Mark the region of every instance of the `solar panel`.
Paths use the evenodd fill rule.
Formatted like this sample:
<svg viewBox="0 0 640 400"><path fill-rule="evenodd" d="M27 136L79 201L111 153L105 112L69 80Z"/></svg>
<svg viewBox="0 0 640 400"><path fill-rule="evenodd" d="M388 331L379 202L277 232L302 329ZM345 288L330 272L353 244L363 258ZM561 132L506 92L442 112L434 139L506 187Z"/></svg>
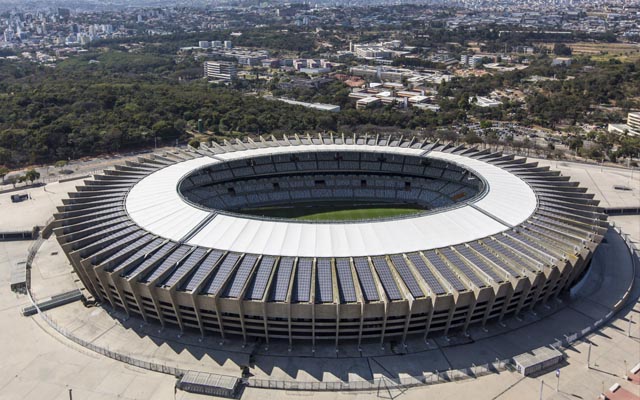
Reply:
<svg viewBox="0 0 640 400"><path fill-rule="evenodd" d="M520 234L516 238L531 247L532 247L547 257L553 259L557 258L553 253L555 253L551 247L544 247L528 237L524 235ZM506 235L510 238L516 241L515 235ZM536 253L535 251L532 253Z"/></svg>
<svg viewBox="0 0 640 400"><path fill-rule="evenodd" d="M287 296L294 263L294 258L290 257L281 258L278 266L278 270L275 276L274 288L272 291L272 300L282 302L286 300Z"/></svg>
<svg viewBox="0 0 640 400"><path fill-rule="evenodd" d="M560 221L547 217L542 216L540 215L536 215L536 219L533 222L537 224L543 226L555 227L555 229L568 233L580 236L584 235L585 231L578 228L574 226L568 225ZM544 224L540 223L540 221L544 221Z"/></svg>
<svg viewBox="0 0 640 400"><path fill-rule="evenodd" d="M514 268L509 264L497 257L479 243L475 242L474 243L470 243L470 247L478 253L499 267L505 272L517 277L521 277L521 272Z"/></svg>
<svg viewBox="0 0 640 400"><path fill-rule="evenodd" d="M373 276L367 258L354 258L353 260L364 297L366 301L379 301L379 296Z"/></svg>
<svg viewBox="0 0 640 400"><path fill-rule="evenodd" d="M505 244L500 245L498 241L488 239L483 241L485 244L499 254L506 254L511 259L519 265L521 265L525 268L529 269L530 271L537 272L538 270L534 265L536 264L527 258L522 258L511 248Z"/></svg>
<svg viewBox="0 0 640 400"><path fill-rule="evenodd" d="M93 254L86 254L93 249L82 250L81 255L83 258L92 257L94 265L101 264L102 260L108 256L107 253L128 243L135 241L144 235L146 231L139 230L137 226L134 225L130 227L106 237L95 244L104 244L109 243L106 247L97 249ZM123 236L123 237L115 241L116 238ZM151 235L148 235L148 239L151 240Z"/></svg>
<svg viewBox="0 0 640 400"><path fill-rule="evenodd" d="M150 282L161 276L165 272L176 265L187 253L191 248L190 246L180 246L173 252L161 263L149 274L147 274L143 279L139 280L144 283Z"/></svg>
<svg viewBox="0 0 640 400"><path fill-rule="evenodd" d="M186 274L191 271L200 260L206 253L206 249L200 248L196 248L181 264L177 269L170 274L160 286L172 286L176 283Z"/></svg>
<svg viewBox="0 0 640 400"><path fill-rule="evenodd" d="M544 264L548 263L542 257L530 250L526 248L509 237L502 235L496 235L495 238L499 241L514 249L523 254L524 254L540 263Z"/></svg>
<svg viewBox="0 0 640 400"><path fill-rule="evenodd" d="M138 250L132 255L129 256L125 261L121 262L110 271L114 272L118 272L126 268L133 262L142 257L160 245L165 239L157 238L155 239Z"/></svg>
<svg viewBox="0 0 640 400"><path fill-rule="evenodd" d="M132 277L144 271L160 260L165 257L168 252L174 248L176 244L172 242L169 242L156 251L153 255L147 258L136 267L121 276L126 276L127 278Z"/></svg>
<svg viewBox="0 0 640 400"><path fill-rule="evenodd" d="M388 264L386 260L382 257L373 257L372 259L374 267L376 270L387 295L392 301L399 300L403 298L399 290L393 277Z"/></svg>
<svg viewBox="0 0 640 400"><path fill-rule="evenodd" d="M333 302L333 285L331 263L329 258L322 258L316 260L316 302L321 303L326 303Z"/></svg>
<svg viewBox="0 0 640 400"><path fill-rule="evenodd" d="M562 230L557 227L535 220L534 220L532 224L525 224L528 230L539 233L540 235L544 235L552 237L566 244L567 246L572 245L581 244L583 240L582 238L576 236L569 232Z"/></svg>
<svg viewBox="0 0 640 400"><path fill-rule="evenodd" d="M252 300L259 300L263 298L265 290L272 272L275 262L276 258L272 256L263 256L257 269L257 271L254 275L254 278L247 292L246 298Z"/></svg>
<svg viewBox="0 0 640 400"><path fill-rule="evenodd" d="M102 229L89 235L82 237L82 239L86 240L90 239L101 238L107 235L121 230L134 224L130 221L127 222L125 222L106 228ZM78 242L72 244L74 251L78 249Z"/></svg>
<svg viewBox="0 0 640 400"><path fill-rule="evenodd" d="M443 287L438 280L425 263L418 253L407 254L408 258L416 268L420 274L432 291L436 295L448 293Z"/></svg>
<svg viewBox="0 0 640 400"><path fill-rule="evenodd" d="M294 286L292 297L292 302L308 302L310 299L311 282L312 274L313 260L308 258L303 259L299 259L296 271L296 279Z"/></svg>
<svg viewBox="0 0 640 400"><path fill-rule="evenodd" d="M256 255L245 255L240 265L237 269L235 275L232 280L228 290L226 292L225 297L238 298L249 277L254 265L258 258Z"/></svg>
<svg viewBox="0 0 640 400"><path fill-rule="evenodd" d="M204 280L214 268L224 253L218 250L212 250L206 257L199 266L194 273L183 286L183 290L188 291L192 291L196 289Z"/></svg>
<svg viewBox="0 0 640 400"><path fill-rule="evenodd" d="M419 286L409 267L402 256L397 254L390 256L391 260L402 279L414 298L424 297L425 295L421 288Z"/></svg>
<svg viewBox="0 0 640 400"><path fill-rule="evenodd" d="M342 301L347 302L356 302L357 300L353 279L351 267L350 263L348 259L343 258L341 259L336 259L336 268L338 280L338 285L340 296Z"/></svg>
<svg viewBox="0 0 640 400"><path fill-rule="evenodd" d="M467 247L463 245L455 247L455 249L470 262L479 269L486 274L493 280L498 283L502 282L505 280L500 276L488 265L479 257Z"/></svg>
<svg viewBox="0 0 640 400"><path fill-rule="evenodd" d="M450 284L454 289L458 291L462 291L467 289L463 283L460 280L453 272L435 252L432 251L428 252L423 253L427 259L436 269Z"/></svg>
<svg viewBox="0 0 640 400"><path fill-rule="evenodd" d="M227 280L233 271L235 265L240 257L240 254L234 253L228 253L220 265L217 269L214 277L206 288L203 293L211 295L216 295L220 290Z"/></svg>
<svg viewBox="0 0 640 400"><path fill-rule="evenodd" d="M541 228L534 225L524 223L523 226L527 229L519 232L519 233L549 246L553 245L554 253L560 252L569 251L573 249L574 245L580 242L556 232L550 230L546 228Z"/></svg>
<svg viewBox="0 0 640 400"><path fill-rule="evenodd" d="M462 260L449 248L443 248L439 250L445 257L463 273L472 283L478 287L483 287L487 285L485 281L479 278L467 264Z"/></svg>

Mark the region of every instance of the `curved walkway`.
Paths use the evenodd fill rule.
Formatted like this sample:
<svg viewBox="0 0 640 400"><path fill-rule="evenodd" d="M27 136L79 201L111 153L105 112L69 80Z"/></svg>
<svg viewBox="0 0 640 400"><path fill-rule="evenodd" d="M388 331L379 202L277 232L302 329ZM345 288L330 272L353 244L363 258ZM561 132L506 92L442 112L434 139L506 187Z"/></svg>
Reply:
<svg viewBox="0 0 640 400"><path fill-rule="evenodd" d="M613 309L627 291L634 278L630 255L622 238L611 229L594 257L592 271L575 300L548 304L521 316L521 320L513 318L505 321L505 326L491 325L486 332L479 328L470 329L469 336L442 337L423 341L419 338L409 341L407 349L389 341L382 350L377 343L363 345L360 350L353 346L320 348L313 352L305 346L294 346L293 353L288 353L287 344L272 343L268 349L257 342L245 348L232 342L222 343L216 338L204 338L189 333L179 337L179 331L171 329L159 330L159 326L141 324L141 320L134 319L124 320L120 314L108 315L103 308L87 309L76 303L46 313L49 319L67 334L95 348L103 349L131 360L162 366L159 370L174 373L178 370L199 370L226 375L240 376L241 366L248 366L253 377L248 381L252 386L281 387L316 390L336 389L335 382L349 382L349 387L362 388L366 381L386 382L392 386L399 380L406 383L421 381L432 383L471 377L498 370L505 365L500 364L487 368L482 365L505 359L551 343L560 344L574 341L595 324L603 324L605 318L611 317ZM40 253L34 262L36 269L41 262ZM628 295L635 298L640 287ZM448 372L463 368L465 372ZM432 376L439 371L441 376Z"/></svg>

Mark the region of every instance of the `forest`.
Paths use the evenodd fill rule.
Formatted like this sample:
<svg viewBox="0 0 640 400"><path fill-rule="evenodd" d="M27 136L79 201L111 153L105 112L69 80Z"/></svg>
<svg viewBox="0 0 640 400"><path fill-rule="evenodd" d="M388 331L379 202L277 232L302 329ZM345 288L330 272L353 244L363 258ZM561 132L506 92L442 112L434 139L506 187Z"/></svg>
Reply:
<svg viewBox="0 0 640 400"><path fill-rule="evenodd" d="M306 100L340 104L344 109L338 113L329 113L267 100L255 95L252 83L242 82L235 86L216 86L201 79L201 62L165 54L166 49L157 46L175 47L174 41L145 46L133 52L123 49L116 43L68 59L50 67L24 61L0 60L0 164L11 168L37 163L48 163L104 153L131 150L188 141L187 128L196 126L201 118L206 130L223 137L239 137L250 135L334 131L338 132L373 131L433 134L438 128L466 122L469 118L510 121L553 128L561 124L620 122L628 109L639 107L637 89L640 85L640 63L600 62L577 60L571 66L550 67L550 59L542 57L525 70L465 79L455 79L438 87L440 113L415 109L401 110L388 106L372 110L355 110L347 97L348 91L337 81L315 92L304 89L293 96ZM483 109L469 103L470 96L488 94L493 88L526 87L526 102L507 101L501 108ZM553 78L536 83L524 83L531 75ZM600 106L617 107L617 112L603 112ZM275 89L276 96L288 94ZM272 40L266 32L262 40Z"/></svg>

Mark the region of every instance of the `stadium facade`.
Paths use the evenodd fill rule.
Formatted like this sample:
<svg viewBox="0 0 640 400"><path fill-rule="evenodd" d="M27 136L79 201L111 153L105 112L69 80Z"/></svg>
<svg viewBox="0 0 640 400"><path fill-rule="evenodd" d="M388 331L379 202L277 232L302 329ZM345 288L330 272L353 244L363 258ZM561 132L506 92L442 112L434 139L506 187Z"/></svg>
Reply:
<svg viewBox="0 0 640 400"><path fill-rule="evenodd" d="M440 335L503 320L556 297L579 279L606 230L606 217L591 194L567 177L522 158L490 151L402 138L371 136L297 136L255 140L145 156L94 176L73 192L55 216L55 234L85 287L99 301L149 322L225 337L280 339L312 343L375 340L404 340L409 335ZM329 200L349 202L379 201L417 205L426 210L412 215L374 220L313 222L242 214L242 209Z"/></svg>

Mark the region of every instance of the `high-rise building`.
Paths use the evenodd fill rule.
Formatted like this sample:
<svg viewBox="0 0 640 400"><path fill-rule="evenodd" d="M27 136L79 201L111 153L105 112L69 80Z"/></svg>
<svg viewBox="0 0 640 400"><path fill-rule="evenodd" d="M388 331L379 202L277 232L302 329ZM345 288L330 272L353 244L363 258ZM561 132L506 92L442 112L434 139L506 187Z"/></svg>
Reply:
<svg viewBox="0 0 640 400"><path fill-rule="evenodd" d="M237 68L235 63L223 61L206 61L204 64L204 69L205 77L209 78L229 81L233 80L237 78Z"/></svg>
<svg viewBox="0 0 640 400"><path fill-rule="evenodd" d="M9 42L13 40L15 35L15 32L11 29L9 28L4 31L4 40L5 42Z"/></svg>
<svg viewBox="0 0 640 400"><path fill-rule="evenodd" d="M70 16L70 10L67 8L58 8L57 11L58 16L63 19L68 19Z"/></svg>
<svg viewBox="0 0 640 400"><path fill-rule="evenodd" d="M632 112L628 113L627 122L627 124L632 132L633 131L640 133L640 112Z"/></svg>
<svg viewBox="0 0 640 400"><path fill-rule="evenodd" d="M635 136L640 136L640 112L629 112L627 118L627 124L608 124L608 132L624 135Z"/></svg>

